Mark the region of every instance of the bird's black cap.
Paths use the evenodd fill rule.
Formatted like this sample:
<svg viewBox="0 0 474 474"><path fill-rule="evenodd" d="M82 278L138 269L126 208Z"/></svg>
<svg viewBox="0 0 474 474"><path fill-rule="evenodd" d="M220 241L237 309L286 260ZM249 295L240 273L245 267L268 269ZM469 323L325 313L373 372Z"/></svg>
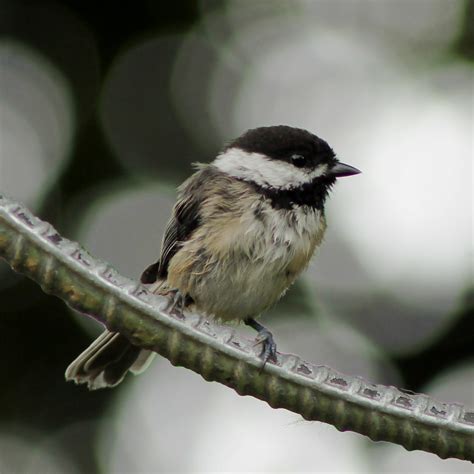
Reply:
<svg viewBox="0 0 474 474"><path fill-rule="evenodd" d="M337 160L334 152L327 142L306 130L283 125L253 128L251 129L227 145L226 150L235 147L251 153L260 153L270 158L285 161L291 161L291 156L297 154L304 156L306 159L306 166L313 167L321 163L335 164Z"/></svg>

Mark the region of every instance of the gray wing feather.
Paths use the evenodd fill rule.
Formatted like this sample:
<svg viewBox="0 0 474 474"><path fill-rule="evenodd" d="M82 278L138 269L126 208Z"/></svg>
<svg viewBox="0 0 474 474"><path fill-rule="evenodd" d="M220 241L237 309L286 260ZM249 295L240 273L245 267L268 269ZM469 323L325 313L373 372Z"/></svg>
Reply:
<svg viewBox="0 0 474 474"><path fill-rule="evenodd" d="M141 277L141 283L153 283L159 279L166 279L169 262L185 241L189 239L195 229L199 227L201 220L199 211L201 204L204 199L206 186L203 186L217 173L214 167L209 166L202 168L184 183L179 190L178 200L173 209L172 216L167 224L162 242L160 259L155 263L149 266L143 273Z"/></svg>

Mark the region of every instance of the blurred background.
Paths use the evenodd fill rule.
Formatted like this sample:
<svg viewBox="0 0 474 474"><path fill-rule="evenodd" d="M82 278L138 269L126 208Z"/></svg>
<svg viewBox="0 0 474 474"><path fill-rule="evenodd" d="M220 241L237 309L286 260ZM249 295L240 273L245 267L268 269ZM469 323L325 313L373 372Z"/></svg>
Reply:
<svg viewBox="0 0 474 474"><path fill-rule="evenodd" d="M363 170L363 174L337 183L327 210L329 229L323 246L307 273L263 322L273 331L281 351L296 353L310 361L381 383L426 392L441 400L474 405L474 292L472 284L472 257L474 0L206 0L107 2L1 0L0 9L0 191L21 201L65 234L133 279L158 256L160 239L175 196L175 186L191 173L191 162L212 160L224 143L254 126L284 124L309 129L329 142L342 160ZM92 393L64 381L64 368L102 329L0 263L0 473L79 473L232 471L301 471L359 473L405 472L471 473L471 465L378 442L319 423L304 422L296 415L247 398L160 359L141 377L129 377L117 389ZM252 339L255 333L241 328Z"/></svg>

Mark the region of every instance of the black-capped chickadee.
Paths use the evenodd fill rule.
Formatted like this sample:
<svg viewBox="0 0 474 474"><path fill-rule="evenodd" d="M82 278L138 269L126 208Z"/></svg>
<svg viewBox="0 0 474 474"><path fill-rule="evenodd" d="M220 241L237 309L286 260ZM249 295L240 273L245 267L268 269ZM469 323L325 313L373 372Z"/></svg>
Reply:
<svg viewBox="0 0 474 474"><path fill-rule="evenodd" d="M262 343L261 357L264 363L276 358L276 347L271 333L254 319L278 300L307 266L315 250L321 243L326 227L324 203L337 178L361 173L356 168L339 162L330 146L323 140L305 130L284 126L270 126L250 130L226 146L211 164L196 164L197 171L178 188L178 198L165 231L159 260L144 271L140 280L156 293L172 294L173 305L186 306L193 304L197 311L222 321L241 321L258 331L257 341ZM147 366L153 354L129 343L123 335L106 331L67 368L66 378L94 389L117 385L129 371L139 373Z"/></svg>

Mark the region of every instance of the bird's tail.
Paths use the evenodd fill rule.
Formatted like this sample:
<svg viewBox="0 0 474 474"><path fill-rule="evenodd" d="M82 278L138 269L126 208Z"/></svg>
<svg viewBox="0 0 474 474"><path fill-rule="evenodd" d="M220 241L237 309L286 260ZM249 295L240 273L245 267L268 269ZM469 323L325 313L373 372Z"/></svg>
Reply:
<svg viewBox="0 0 474 474"><path fill-rule="evenodd" d="M123 335L105 330L94 342L71 363L66 370L65 376L67 381L71 380L78 384L86 384L90 390L116 386L123 380L128 371L138 375L146 369L156 353L132 345Z"/></svg>

